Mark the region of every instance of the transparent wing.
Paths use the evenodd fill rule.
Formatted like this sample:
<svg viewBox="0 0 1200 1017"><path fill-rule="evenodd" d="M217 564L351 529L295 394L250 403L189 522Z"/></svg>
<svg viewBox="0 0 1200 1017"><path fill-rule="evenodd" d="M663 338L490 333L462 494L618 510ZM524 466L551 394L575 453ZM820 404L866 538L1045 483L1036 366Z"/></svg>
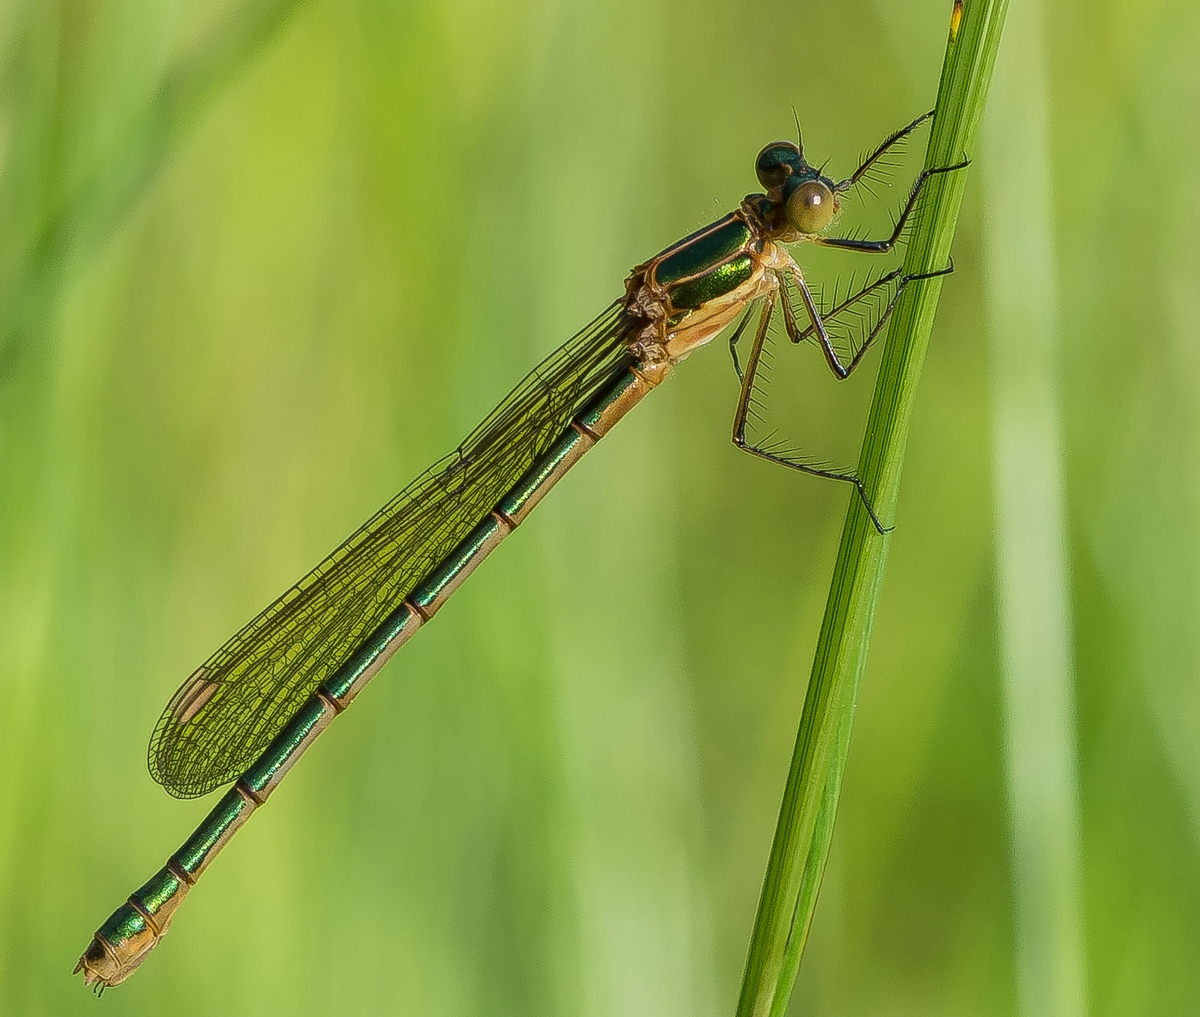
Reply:
<svg viewBox="0 0 1200 1017"><path fill-rule="evenodd" d="M305 701L485 516L539 456L543 455L590 399L630 364L625 339L632 325L617 302L599 317L537 366L451 454L433 465L383 507L326 558L226 642L175 692L154 728L147 755L151 776L175 797L197 797L233 780L269 743Z"/></svg>

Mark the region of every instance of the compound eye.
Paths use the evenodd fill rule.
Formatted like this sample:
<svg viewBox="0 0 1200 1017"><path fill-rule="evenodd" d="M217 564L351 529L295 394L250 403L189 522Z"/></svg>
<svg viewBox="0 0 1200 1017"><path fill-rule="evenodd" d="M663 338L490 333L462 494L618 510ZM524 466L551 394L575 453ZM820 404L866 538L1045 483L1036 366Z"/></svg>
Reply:
<svg viewBox="0 0 1200 1017"><path fill-rule="evenodd" d="M829 224L835 212L835 202L833 193L828 186L818 180L811 180L802 184L792 193L787 202L787 217L792 226L799 232L805 234L814 234L819 232Z"/></svg>
<svg viewBox="0 0 1200 1017"><path fill-rule="evenodd" d="M756 160L756 174L762 186L769 190L783 184L791 174L797 170L803 161L798 150L791 142L777 142L765 147L759 154Z"/></svg>

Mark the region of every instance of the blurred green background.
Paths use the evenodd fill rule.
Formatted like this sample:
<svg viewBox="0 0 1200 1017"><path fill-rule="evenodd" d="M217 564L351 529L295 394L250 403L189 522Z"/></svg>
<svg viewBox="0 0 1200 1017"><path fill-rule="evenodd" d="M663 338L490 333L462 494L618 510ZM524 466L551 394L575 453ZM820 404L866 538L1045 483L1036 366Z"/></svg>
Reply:
<svg viewBox="0 0 1200 1017"><path fill-rule="evenodd" d="M752 461L728 443L736 385L723 349L703 350L578 468L328 734L208 874L144 969L97 1004L68 973L97 925L174 850L212 803L172 801L145 774L145 742L167 696L213 648L468 430L532 364L615 297L629 268L754 190L752 156L802 115L808 152L836 170L934 101L949 4L891 0L747 5L674 0L238 3L9 1L0 22L0 1014L228 1014L732 1014L847 492ZM1063 0L1044 14L1051 215L1060 330L1054 388L1060 413L1068 593L1074 642L1080 897L1071 905L1086 955L1087 994L1094 1014L1193 1014L1200 999L1200 212L1200 12L1193 0ZM975 162L914 422L900 511L824 889L792 1014L1013 1014L1019 1011L1016 923L1024 905L1012 865L989 412L987 158ZM790 394L857 438L863 400L837 400L815 361Z"/></svg>

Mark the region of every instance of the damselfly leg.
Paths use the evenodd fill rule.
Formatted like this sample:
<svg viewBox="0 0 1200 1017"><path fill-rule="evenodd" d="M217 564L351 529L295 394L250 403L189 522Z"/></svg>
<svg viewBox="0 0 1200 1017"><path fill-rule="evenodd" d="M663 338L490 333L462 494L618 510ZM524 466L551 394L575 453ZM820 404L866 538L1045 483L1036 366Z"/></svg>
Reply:
<svg viewBox="0 0 1200 1017"><path fill-rule="evenodd" d="M907 200L895 222L892 234L885 239L875 240L847 237L833 237L815 236L811 238L812 242L827 247L865 253L889 253L900 240L903 235L910 216L927 182L935 176L966 168L969 164L969 160L963 160L958 163L947 166L925 169L918 175ZM848 190L854 177L842 182Z"/></svg>
<svg viewBox="0 0 1200 1017"><path fill-rule="evenodd" d="M909 283L950 274L955 270L952 259L945 268L923 273L905 274L902 267L886 273L834 306L824 316L818 308L804 279L799 273L794 273L794 281L801 295L810 320L809 327L799 330L787 293L783 291L785 328L792 343L799 344L815 336L826 358L831 370L839 380L844 380L854 371L889 319L902 293ZM887 298L882 308L876 307L874 322L861 318L866 334L857 343L851 342L848 361L844 364L830 337L826 321L832 322L867 300L877 297L881 294ZM887 289L893 282L897 284L888 296Z"/></svg>
<svg viewBox="0 0 1200 1017"><path fill-rule="evenodd" d="M835 193L845 193L865 180L874 169L878 169L884 156L896 146L902 143L923 123L933 117L935 110L930 110L888 136L872 151L865 157L851 176L835 184L834 189Z"/></svg>
<svg viewBox="0 0 1200 1017"><path fill-rule="evenodd" d="M824 246L869 253L885 253L891 250L902 236L909 217L925 185L931 177L964 168L968 165L969 159L953 165L923 170L916 179L907 200L895 222L892 235L884 240L865 240L856 238L814 236L809 239ZM891 134L866 156L852 174L834 185L833 190L836 195L841 195L866 182L873 170L878 169L887 153L906 140L923 123L933 117L935 110L930 110Z"/></svg>
<svg viewBox="0 0 1200 1017"><path fill-rule="evenodd" d="M764 345L774 312L776 300L781 298L788 307L786 292L781 297L774 293L763 299L744 375L734 420L732 439L735 446L761 459L811 475L852 484L879 534L886 534L892 528L883 526L871 504L861 480L853 473L824 468L796 459L784 447L760 445L747 438L747 422L754 411L754 385L761 361Z"/></svg>
<svg viewBox="0 0 1200 1017"><path fill-rule="evenodd" d="M737 352L737 346L755 310L752 304L740 320L734 331L730 333L728 344L735 372L740 383L744 381L744 376L740 364Z"/></svg>
<svg viewBox="0 0 1200 1017"><path fill-rule="evenodd" d="M860 365L867 351L886 325L905 288L913 282L950 274L954 269L952 261L944 268L925 273L905 274L902 269L896 269L872 281L822 314L801 275L793 272L793 281L799 290L810 321L806 328L800 329L784 277L779 277L779 290L763 300L745 371L740 370L736 346L749 322L752 311L744 315L730 338L730 350L741 386L733 427L733 442L738 448L771 462L812 475L849 483L854 486L875 528L882 534L891 531L879 519L860 479L853 472L831 469L804 462L780 445L759 444L747 436L748 422L754 412L755 384L776 302L780 303L786 332L791 342L797 344L816 338L835 377L843 381ZM827 323L843 320L865 303L869 303L864 316L856 319L865 333L857 343L852 341L847 359L843 362L832 341Z"/></svg>

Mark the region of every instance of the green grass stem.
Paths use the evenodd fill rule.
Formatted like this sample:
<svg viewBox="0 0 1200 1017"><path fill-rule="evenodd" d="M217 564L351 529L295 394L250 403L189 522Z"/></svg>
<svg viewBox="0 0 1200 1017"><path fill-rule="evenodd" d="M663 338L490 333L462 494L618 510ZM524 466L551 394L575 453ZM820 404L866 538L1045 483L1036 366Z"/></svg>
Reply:
<svg viewBox="0 0 1200 1017"><path fill-rule="evenodd" d="M777 1017L785 1013L801 959L828 854L850 738L852 720L883 579L890 537L878 535L859 500L851 497L751 939L737 1012L738 1017ZM859 462L859 474L879 517L894 520L910 419L942 283L936 278L908 286L897 306L886 341ZM1007 10L1007 0L966 0L957 29L948 41L925 167L953 165L972 153ZM905 269L914 275L946 266L968 173L963 171L932 178L924 194L920 216L905 256Z"/></svg>
<svg viewBox="0 0 1200 1017"><path fill-rule="evenodd" d="M1005 725L1005 763L1011 849L1015 963L1021 1014L1087 1017L1088 1002L1082 867L1070 549L1060 404L1062 354L1050 134L1050 95L1043 4L1034 0L1013 10L980 144L987 169L981 178L985 225L984 272L989 345L997 607Z"/></svg>

